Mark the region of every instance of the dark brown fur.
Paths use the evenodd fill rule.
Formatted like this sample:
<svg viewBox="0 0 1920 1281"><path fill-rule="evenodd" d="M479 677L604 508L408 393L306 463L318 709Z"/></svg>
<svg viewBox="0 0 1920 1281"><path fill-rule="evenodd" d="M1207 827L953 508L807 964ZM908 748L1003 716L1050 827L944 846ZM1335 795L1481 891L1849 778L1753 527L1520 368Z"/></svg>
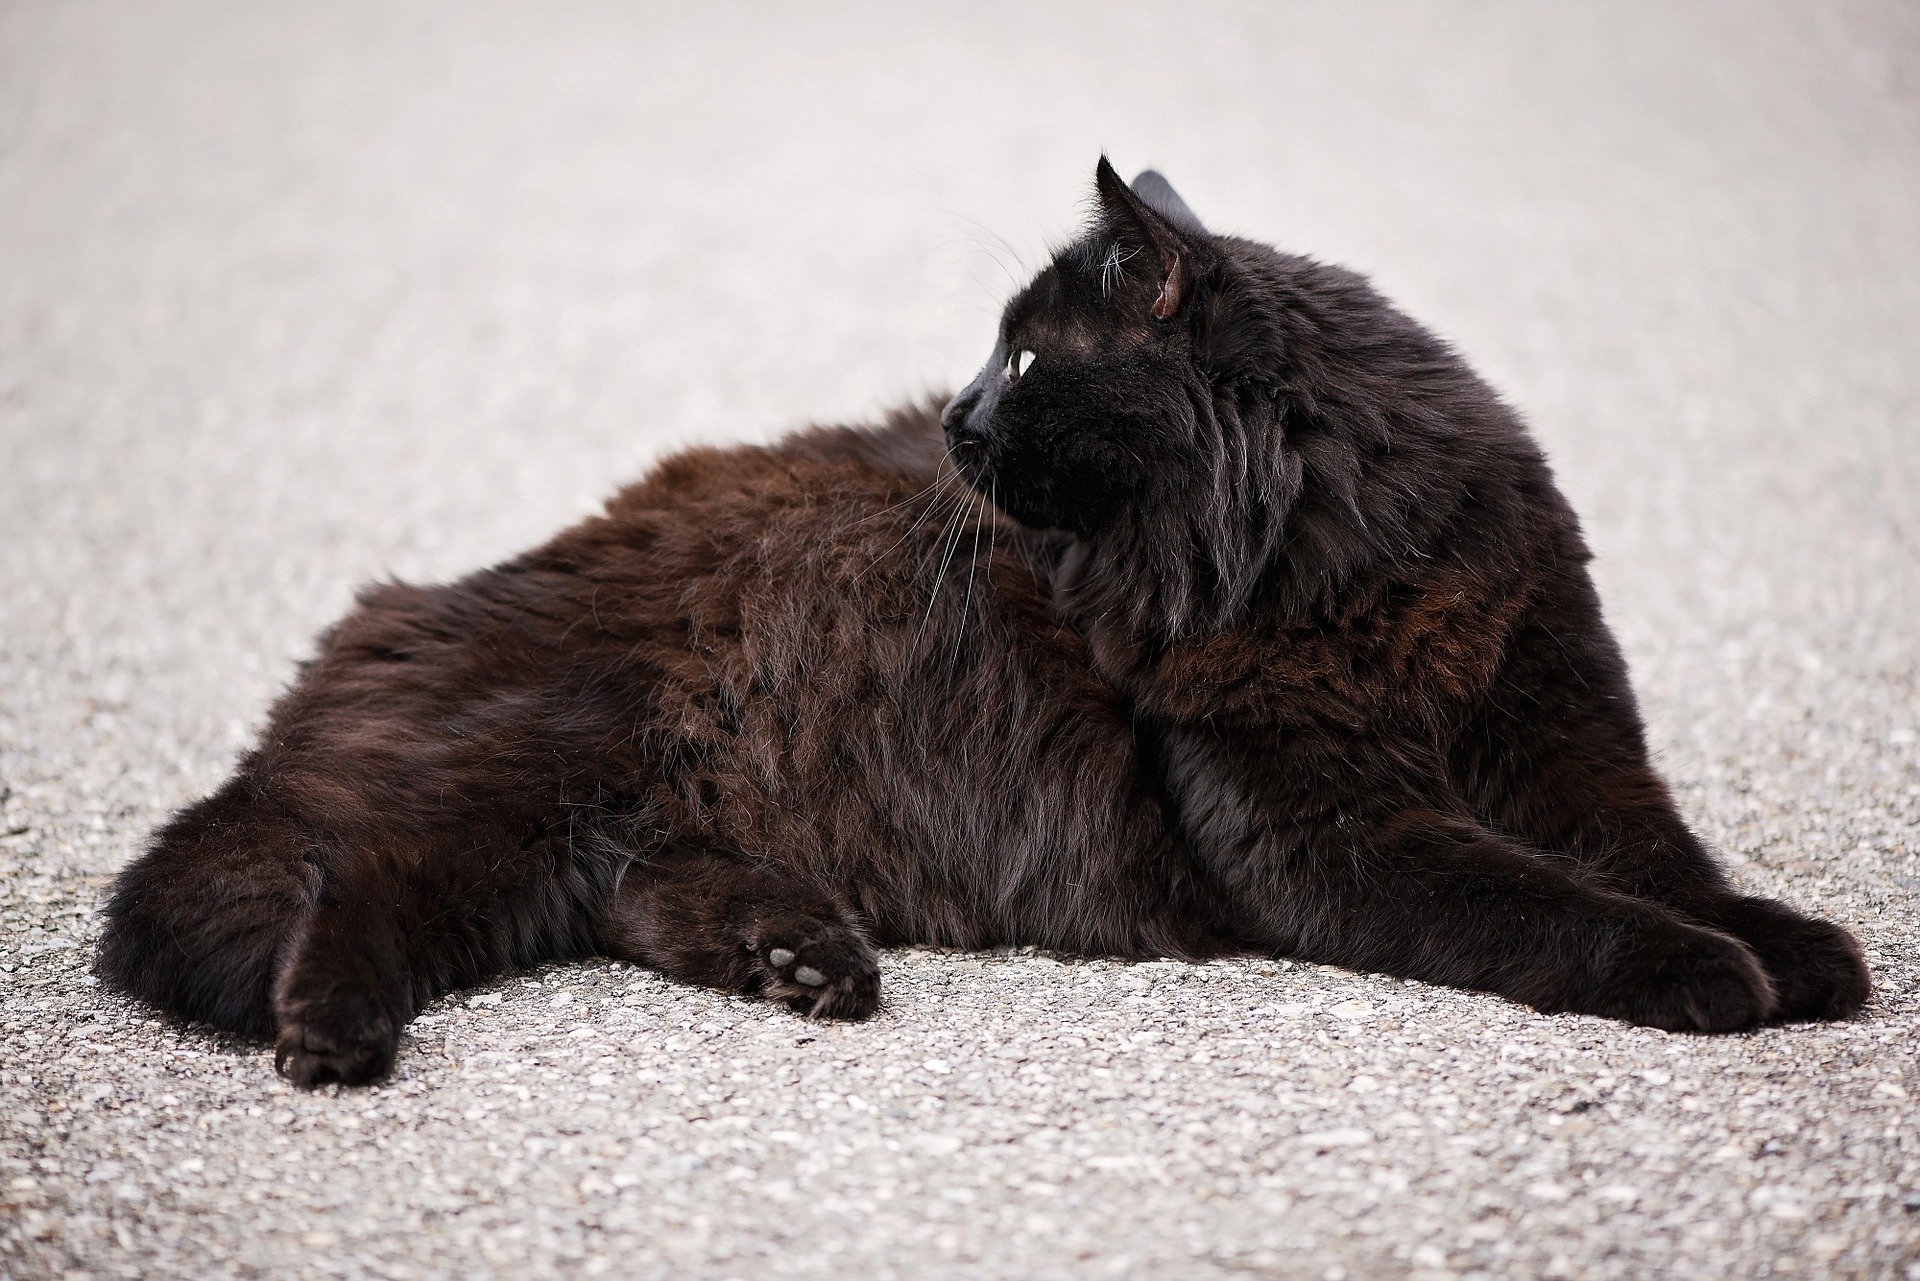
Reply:
<svg viewBox="0 0 1920 1281"><path fill-rule="evenodd" d="M1868 977L1855 941L1838 927L1734 890L1681 818L1651 763L1625 666L1599 610L1577 521L1520 422L1452 352L1349 272L1209 232L1157 174L1126 184L1101 161L1097 223L1008 305L992 358L945 414L954 456L1017 519L1047 529L1058 610L1088 635L1097 669L1127 693L1224 929L1246 946L1502 993L1544 1010L1576 1010L1682 1030L1729 1031L1773 1019L1840 1018L1867 999Z"/></svg>
<svg viewBox="0 0 1920 1281"><path fill-rule="evenodd" d="M1138 764L1124 706L1091 672L1082 640L1057 622L1003 520L947 470L933 412L911 410L880 430L813 429L774 446L684 453L543 548L449 586L369 588L271 713L260 743L220 792L179 814L115 886L98 968L114 984L178 1014L277 1039L282 1069L298 1083L372 1080L389 1070L400 1028L428 999L503 968L599 952L651 965L689 981L774 996L815 1015L864 1017L880 999L874 944L1029 945L1116 956L1199 955L1211 948L1185 864Z"/></svg>

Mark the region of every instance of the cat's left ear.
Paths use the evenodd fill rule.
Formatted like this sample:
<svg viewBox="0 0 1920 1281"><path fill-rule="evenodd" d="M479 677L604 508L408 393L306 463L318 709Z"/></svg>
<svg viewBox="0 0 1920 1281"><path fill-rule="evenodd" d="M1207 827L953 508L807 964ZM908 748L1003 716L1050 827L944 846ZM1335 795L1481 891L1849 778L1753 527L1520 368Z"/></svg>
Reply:
<svg viewBox="0 0 1920 1281"><path fill-rule="evenodd" d="M1157 266L1160 278L1158 291L1149 309L1156 319L1166 319L1178 313L1191 295L1197 258L1208 232L1163 176L1152 170L1144 171L1131 187L1123 181L1103 154L1096 169L1096 189L1107 229L1131 250L1144 253Z"/></svg>

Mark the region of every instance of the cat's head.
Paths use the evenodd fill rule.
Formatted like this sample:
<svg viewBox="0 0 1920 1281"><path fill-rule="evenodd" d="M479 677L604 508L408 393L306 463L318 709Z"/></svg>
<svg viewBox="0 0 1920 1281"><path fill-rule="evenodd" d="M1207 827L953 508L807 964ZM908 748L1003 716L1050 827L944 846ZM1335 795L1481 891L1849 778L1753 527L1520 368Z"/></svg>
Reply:
<svg viewBox="0 0 1920 1281"><path fill-rule="evenodd" d="M1068 534L1078 577L1152 626L1177 632L1230 624L1262 597L1293 611L1323 604L1382 557L1412 548L1419 532L1459 499L1444 453L1459 444L1462 423L1505 412L1447 347L1386 303L1359 275L1208 230L1163 177L1149 170L1127 185L1103 157L1096 171L1097 208L1091 225L1007 303L987 365L943 413L951 457L964 475L1019 522Z"/></svg>

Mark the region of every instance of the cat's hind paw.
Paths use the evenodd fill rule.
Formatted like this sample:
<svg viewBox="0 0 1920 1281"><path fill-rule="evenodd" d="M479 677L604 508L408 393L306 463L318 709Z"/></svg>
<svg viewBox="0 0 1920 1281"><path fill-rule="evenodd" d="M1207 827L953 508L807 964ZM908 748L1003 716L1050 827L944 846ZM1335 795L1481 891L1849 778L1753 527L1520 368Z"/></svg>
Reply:
<svg viewBox="0 0 1920 1281"><path fill-rule="evenodd" d="M879 969L871 946L856 931L845 925L828 923L809 916L782 916L764 924L752 944L762 971L762 991L771 998L781 1000L797 1012L816 1018L865 1019L878 1008L880 997Z"/></svg>
<svg viewBox="0 0 1920 1281"><path fill-rule="evenodd" d="M275 1053L276 1070L298 1088L311 1089L323 1084L364 1085L381 1080L391 1072L398 1048L398 1029L392 1019L371 999L352 997L342 1000L283 1000L277 1013L279 1024Z"/></svg>

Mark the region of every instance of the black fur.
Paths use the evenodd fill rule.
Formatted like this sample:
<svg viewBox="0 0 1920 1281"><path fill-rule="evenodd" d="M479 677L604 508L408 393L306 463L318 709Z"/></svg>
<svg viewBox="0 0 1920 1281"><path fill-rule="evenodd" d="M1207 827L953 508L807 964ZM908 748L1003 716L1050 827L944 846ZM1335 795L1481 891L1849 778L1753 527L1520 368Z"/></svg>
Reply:
<svg viewBox="0 0 1920 1281"><path fill-rule="evenodd" d="M1244 240L1213 236L1158 174L1127 186L1103 159L1097 172L1100 218L1008 304L990 361L944 416L960 467L1018 520L1058 532L1045 541L1058 610L1089 637L1098 670L1129 694L1190 847L1235 939L1278 952L1501 992L1544 1009L1594 1012L1677 1029L1732 1030L1776 1018L1842 1017L1866 1000L1869 980L1856 943L1840 928L1732 890L1652 769L1624 663L1599 611L1578 523L1521 423L1446 345L1387 303L1358 275Z"/></svg>
<svg viewBox="0 0 1920 1281"><path fill-rule="evenodd" d="M276 1039L278 1067L298 1084L374 1081L392 1067L401 1027L428 999L501 969L599 952L824 1017L865 1017L881 1001L875 944L1031 945L1096 955L1198 957L1246 947L1495 990L1533 1004L1703 1031L1849 1013L1867 997L1866 969L1844 930L1731 890L1651 769L1625 669L1598 611L1577 524L1520 424L1450 351L1349 273L1209 233L1161 179L1130 189L1101 164L1101 221L1009 305L989 367L946 411L951 468L930 411L910 408L877 429L810 429L771 447L688 451L543 547L448 586L377 585L327 634L225 786L175 817L114 885L96 968L111 985L182 1016Z"/></svg>

